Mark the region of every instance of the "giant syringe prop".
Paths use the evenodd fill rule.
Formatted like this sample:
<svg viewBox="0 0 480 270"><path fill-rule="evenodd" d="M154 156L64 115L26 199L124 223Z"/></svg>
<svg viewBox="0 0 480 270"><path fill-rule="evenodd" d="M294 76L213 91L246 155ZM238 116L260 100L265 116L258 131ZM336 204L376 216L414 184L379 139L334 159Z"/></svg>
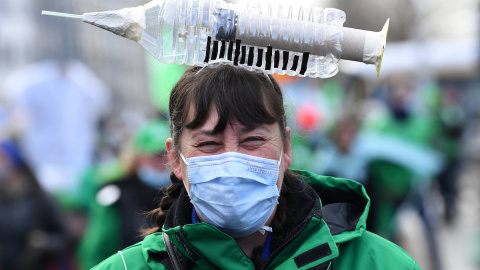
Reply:
<svg viewBox="0 0 480 270"><path fill-rule="evenodd" d="M263 70L270 73L326 78L337 74L339 59L356 61L375 65L379 75L388 29L388 20L380 33L352 28L342 27L346 17L343 11L330 8L279 6L241 3L237 4L229 4L221 0L155 0L141 6L111 11L86 13L79 15L42 11L42 14L81 19L86 22L137 42L161 62L202 66L211 62L229 63L253 70Z"/></svg>

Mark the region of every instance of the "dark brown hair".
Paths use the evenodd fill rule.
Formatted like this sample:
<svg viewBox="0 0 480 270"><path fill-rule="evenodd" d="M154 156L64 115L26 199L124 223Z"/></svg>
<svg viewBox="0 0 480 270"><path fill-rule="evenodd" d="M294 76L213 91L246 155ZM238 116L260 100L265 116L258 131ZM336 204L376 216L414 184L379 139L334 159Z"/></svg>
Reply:
<svg viewBox="0 0 480 270"><path fill-rule="evenodd" d="M200 126L207 120L211 106L216 108L219 118L218 122L214 128L214 132L222 132L228 124L235 120L247 127L253 128L261 124L268 123L268 124L279 123L281 135L284 143L289 139L286 127L286 118L281 89L273 77L228 65L220 65L206 68L193 67L186 71L171 91L169 108L170 118L170 125L174 151L179 151L180 139L183 128L195 129ZM172 181L160 203L159 209L155 210L157 228L146 231L144 235L160 231L165 221L167 211L175 201L184 187L183 183L172 172L171 177ZM272 226L280 224L287 215L278 207ZM187 118L191 109L194 114L193 119L187 123ZM282 187L282 195L289 189ZM275 220L277 216L282 220ZM276 231L282 231L279 227ZM280 206L285 205L280 202Z"/></svg>
<svg viewBox="0 0 480 270"><path fill-rule="evenodd" d="M180 137L183 127L194 129L202 125L208 117L210 108L213 104L219 116L219 120L213 132L222 132L230 121L236 120L246 127L253 127L265 123L271 124L276 122L280 123L283 141L287 137L285 126L285 112L283 104L283 97L280 87L273 78L262 73L257 73L228 65L220 65L216 67L199 68L194 67L186 71L173 89L170 98L169 108L172 137L174 141L174 149L178 150ZM187 118L191 108L196 113L193 120L187 123Z"/></svg>

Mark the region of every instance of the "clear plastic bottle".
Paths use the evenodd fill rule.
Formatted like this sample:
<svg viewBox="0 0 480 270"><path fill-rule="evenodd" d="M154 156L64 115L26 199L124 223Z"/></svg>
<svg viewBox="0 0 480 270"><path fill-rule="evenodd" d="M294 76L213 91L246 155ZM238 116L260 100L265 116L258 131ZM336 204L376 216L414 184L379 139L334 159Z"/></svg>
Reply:
<svg viewBox="0 0 480 270"><path fill-rule="evenodd" d="M145 22L141 45L162 62L192 65L201 65L210 61L229 61L250 69L262 69L269 73L319 77L331 77L337 73L341 50L342 27L345 20L345 12L335 9L309 8L246 4L242 3L235 5L219 0L166 0L162 1L154 1L144 6ZM307 59L307 64L302 63Z"/></svg>
<svg viewBox="0 0 480 270"><path fill-rule="evenodd" d="M359 61L369 64L376 64L378 73L385 45L388 22L380 33L342 27L346 17L343 11L336 9L325 9L314 7L301 7L246 3L230 4L220 0L155 0L142 6L114 11L84 13L82 20L138 42L155 57L162 62L191 65L204 65L210 62L226 62L253 70L262 70L268 73L272 73L325 78L335 75L338 71L338 63L340 59Z"/></svg>

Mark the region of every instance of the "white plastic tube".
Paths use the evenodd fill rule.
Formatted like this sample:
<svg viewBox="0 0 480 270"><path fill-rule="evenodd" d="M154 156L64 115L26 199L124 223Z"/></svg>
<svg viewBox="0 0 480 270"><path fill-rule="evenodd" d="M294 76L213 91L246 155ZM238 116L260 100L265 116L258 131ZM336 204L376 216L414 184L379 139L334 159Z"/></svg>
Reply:
<svg viewBox="0 0 480 270"><path fill-rule="evenodd" d="M335 75L338 71L338 61L341 59L357 61L376 65L379 71L385 45L388 21L381 33L342 27L346 16L342 10L304 7L266 5L242 3L236 4L229 4L221 0L155 0L142 6L112 11L86 13L81 16L83 21L138 42L155 57L162 62L192 65L201 65L213 61L226 62L253 70L260 69L270 73L326 78Z"/></svg>

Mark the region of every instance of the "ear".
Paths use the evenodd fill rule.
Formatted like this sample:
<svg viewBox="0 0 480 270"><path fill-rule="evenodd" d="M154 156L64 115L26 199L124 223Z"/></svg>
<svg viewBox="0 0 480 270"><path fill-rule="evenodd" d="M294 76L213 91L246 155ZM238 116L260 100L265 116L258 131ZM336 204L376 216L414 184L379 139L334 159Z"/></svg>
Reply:
<svg viewBox="0 0 480 270"><path fill-rule="evenodd" d="M284 160L284 170L287 170L290 165L292 161L292 157L291 140L290 129L287 125L286 129L287 131L287 136L288 136L284 146L283 156Z"/></svg>
<svg viewBox="0 0 480 270"><path fill-rule="evenodd" d="M178 179L183 180L183 177L181 167L181 162L179 156L177 152L173 150L173 142L172 138L168 138L166 141L167 154L170 165L171 163L172 170L175 175Z"/></svg>

